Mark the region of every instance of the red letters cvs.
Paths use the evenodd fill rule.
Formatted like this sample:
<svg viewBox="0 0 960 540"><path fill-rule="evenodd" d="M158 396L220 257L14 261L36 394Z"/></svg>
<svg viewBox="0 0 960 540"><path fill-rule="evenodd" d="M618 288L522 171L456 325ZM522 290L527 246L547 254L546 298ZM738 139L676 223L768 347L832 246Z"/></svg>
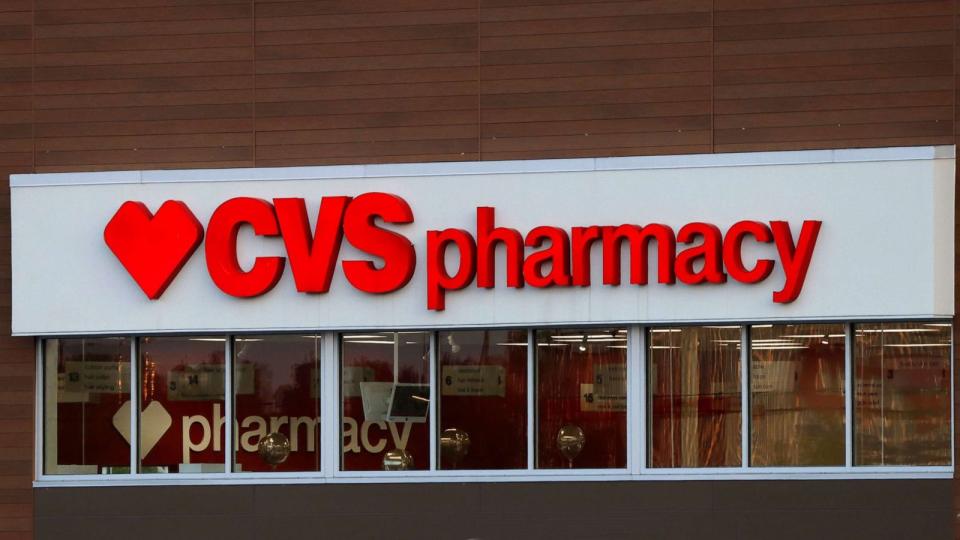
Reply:
<svg viewBox="0 0 960 540"><path fill-rule="evenodd" d="M427 309L444 310L446 292L463 289L475 281L479 288L494 288L497 245L505 245L507 287L590 287L591 245L600 243L604 285L620 285L622 244L627 241L630 261L630 284L644 286L649 280L648 258L655 253L657 282L666 285L722 284L729 279L750 285L766 280L779 262L784 274L784 286L772 294L775 303L790 303L800 296L822 223L805 220L795 241L789 222L738 221L724 233L712 223L689 222L676 233L664 224L573 227L571 238L563 228L538 226L524 236L517 230L496 225L493 207L478 207L476 237L464 229L429 230L426 234ZM411 280L416 266L416 252L408 237L382 226L411 224L415 218L406 200L391 194L372 192L353 197L322 197L313 231L303 198L276 198L272 202L250 197L235 197L218 206L208 223L205 247L207 269L216 286L233 297L261 296L276 286L289 260L297 292L325 294L330 289L344 237L355 248L370 257L342 261L344 277L358 290L379 295L399 290ZM120 208L104 229L104 240L149 298L157 300L205 236L200 224L182 201L166 201L154 216L144 204L128 200ZM287 256L257 256L248 270L240 266L237 247L239 233L247 225L257 237L281 237ZM769 253L770 258L743 257L745 244L769 244L757 253Z"/></svg>
<svg viewBox="0 0 960 540"><path fill-rule="evenodd" d="M412 277L415 267L415 253L412 245L403 235L378 227L376 219L393 224L404 224L413 222L412 210L401 197L382 193L366 193L352 200L348 197L324 197L321 202L315 231L311 233L304 199L297 198L276 198L273 205L264 200L245 197L230 199L217 208L208 225L206 252L208 271L215 284L225 293L238 297L255 297L270 291L279 282L286 260L282 257L257 257L249 272L240 267L237 257L237 237L241 226L250 225L257 236L282 236L298 292L323 293L328 292L339 255L343 235L357 249L384 260L380 269L373 262L351 260L342 262L345 276L355 288L372 293L392 292L404 286Z"/></svg>

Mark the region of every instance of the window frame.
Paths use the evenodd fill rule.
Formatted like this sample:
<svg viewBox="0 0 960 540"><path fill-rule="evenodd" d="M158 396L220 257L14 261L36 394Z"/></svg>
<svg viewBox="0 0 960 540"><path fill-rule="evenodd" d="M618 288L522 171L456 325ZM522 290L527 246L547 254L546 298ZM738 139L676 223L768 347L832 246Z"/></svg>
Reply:
<svg viewBox="0 0 960 540"><path fill-rule="evenodd" d="M937 466L903 465L858 466L854 464L854 325L866 323L950 323L953 330L952 318L902 318L853 320L689 321L653 324L608 322L582 325L517 325L466 327L461 330L523 329L527 334L527 469L497 470L438 470L439 393L437 389L438 369L438 332L462 328L357 328L329 330L300 329L296 333L311 332L320 337L320 471L294 472L237 472L233 471L234 431L233 346L236 336L293 333L250 329L222 334L225 338L225 413L224 472L152 474L139 472L139 459L140 338L175 334L97 334L40 336L36 338L35 425L34 430L35 486L173 485L436 482L615 481L712 480L782 480L892 478L952 478L956 463L955 450L956 422L954 405L950 409L950 464ZM751 467L749 457L750 439L750 326L763 324L842 323L845 329L844 406L845 465L825 467ZM741 463L740 467L658 468L648 467L649 439L648 351L649 331L654 328L714 325L741 326ZM623 469L536 469L536 331L543 329L586 329L618 326L627 328L627 464ZM429 333L431 398L429 418L429 469L420 471L341 471L342 422L340 341L343 334L366 331L421 331ZM44 473L45 372L44 345L48 339L75 339L119 336L131 338L131 418L130 473L118 474L56 475ZM955 405L955 343L951 333L950 359L950 402ZM200 335L185 332L176 336Z"/></svg>

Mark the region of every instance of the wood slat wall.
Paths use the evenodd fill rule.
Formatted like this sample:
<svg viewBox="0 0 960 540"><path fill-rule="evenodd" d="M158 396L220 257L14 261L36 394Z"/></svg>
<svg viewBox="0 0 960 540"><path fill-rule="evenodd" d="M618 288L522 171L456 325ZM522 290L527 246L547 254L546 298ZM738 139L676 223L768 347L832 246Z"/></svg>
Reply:
<svg viewBox="0 0 960 540"><path fill-rule="evenodd" d="M165 2L135 1L84 3L85 9L74 9L78 3L64 0L35 0L33 18L35 51L33 56L35 153L35 166L38 171L94 170L169 167L246 167L254 165L253 8L250 2Z"/></svg>
<svg viewBox="0 0 960 540"><path fill-rule="evenodd" d="M0 373L0 540L26 539L32 536L33 422L34 354L33 339L9 337L11 296L10 231L10 201L6 181L10 174L28 172L33 170L32 6L31 0L3 0L0 4L0 178L4 178L3 189L0 193L0 330Z"/></svg>
<svg viewBox="0 0 960 540"><path fill-rule="evenodd" d="M957 104L960 100L957 0L327 0L323 1L163 0L0 0L0 177L29 172L575 157L905 145L953 144L960 127ZM0 333L0 426L0 539L31 537L33 340L10 338L9 195L5 188L0 196Z"/></svg>
<svg viewBox="0 0 960 540"><path fill-rule="evenodd" d="M327 2L257 2L255 8L256 76L256 158L258 165L275 166L324 163L393 162L479 160L478 139L477 11L471 0L375 0L360 2L340 0Z"/></svg>
<svg viewBox="0 0 960 540"><path fill-rule="evenodd" d="M360 162L507 159L951 143L954 136L954 0L662 0L581 2L568 0L239 1L219 0L98 0L79 9L70 0L36 0L29 21L36 34L33 58L35 161L37 171L354 163Z"/></svg>
<svg viewBox="0 0 960 540"><path fill-rule="evenodd" d="M654 0L639 2L513 2L501 0L480 0L480 78L481 150L483 159L516 159L610 155L628 155L711 152L711 94L712 0Z"/></svg>
<svg viewBox="0 0 960 540"><path fill-rule="evenodd" d="M714 149L719 152L776 149L821 148L952 143L955 82L953 64L955 34L953 17L955 9L953 0L907 1L847 0L843 2L718 0L715 14Z"/></svg>

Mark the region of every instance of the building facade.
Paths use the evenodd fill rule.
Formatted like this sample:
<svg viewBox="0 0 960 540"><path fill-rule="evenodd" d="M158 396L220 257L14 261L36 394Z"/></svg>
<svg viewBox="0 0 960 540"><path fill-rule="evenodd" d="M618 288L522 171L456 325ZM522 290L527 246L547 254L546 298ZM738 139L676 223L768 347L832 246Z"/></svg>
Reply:
<svg viewBox="0 0 960 540"><path fill-rule="evenodd" d="M7 180L0 288L7 318L0 342L0 538L271 537L317 534L351 538L583 538L956 537L954 398L957 4L943 1L725 1L235 2L228 0L8 0L0 8L0 166Z"/></svg>

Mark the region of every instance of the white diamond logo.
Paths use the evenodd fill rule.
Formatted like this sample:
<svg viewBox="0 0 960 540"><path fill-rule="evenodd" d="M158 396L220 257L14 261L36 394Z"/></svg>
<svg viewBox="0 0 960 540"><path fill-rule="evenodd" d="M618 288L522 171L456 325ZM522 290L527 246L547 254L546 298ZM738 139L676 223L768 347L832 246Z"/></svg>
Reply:
<svg viewBox="0 0 960 540"><path fill-rule="evenodd" d="M140 449L140 458L146 457L170 427L172 423L172 417L158 401L153 401L141 412L140 423L141 440ZM131 403L127 400L113 416L113 425L125 440L130 444L130 413Z"/></svg>

